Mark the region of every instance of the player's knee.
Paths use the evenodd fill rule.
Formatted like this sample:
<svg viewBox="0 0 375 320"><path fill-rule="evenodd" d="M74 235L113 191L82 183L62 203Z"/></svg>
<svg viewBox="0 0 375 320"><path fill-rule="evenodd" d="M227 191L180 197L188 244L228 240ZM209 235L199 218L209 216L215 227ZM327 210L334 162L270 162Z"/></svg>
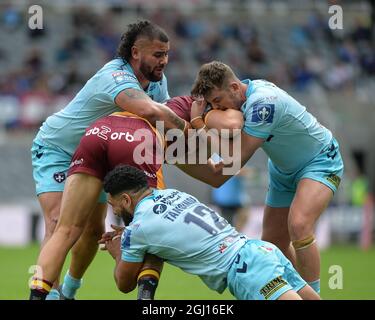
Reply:
<svg viewBox="0 0 375 320"><path fill-rule="evenodd" d="M88 223L85 228L83 235L83 237L91 239L94 241L99 241L102 235L105 231L105 225L104 221L99 221L101 222L96 221L95 223Z"/></svg>
<svg viewBox="0 0 375 320"><path fill-rule="evenodd" d="M47 238L47 239L51 237L55 230L58 222L59 214L59 210L54 210L54 211L50 213L44 217L45 225L45 238Z"/></svg>
<svg viewBox="0 0 375 320"><path fill-rule="evenodd" d="M297 218L290 219L288 227L289 229L290 238L293 240L297 240L304 239L311 235L314 231L314 227L312 223L306 219L302 217L295 217Z"/></svg>
<svg viewBox="0 0 375 320"><path fill-rule="evenodd" d="M262 233L262 240L265 241L269 242L275 245L276 246L284 253L289 249L290 244L290 240L289 235L281 236L275 237L277 236L267 235L263 235Z"/></svg>
<svg viewBox="0 0 375 320"><path fill-rule="evenodd" d="M71 225L71 226L62 225L58 225L55 231L64 242L72 246L79 238L83 232L83 227Z"/></svg>
<svg viewBox="0 0 375 320"><path fill-rule="evenodd" d="M286 232L280 232L280 229L270 228L263 228L262 233L261 239L264 241L270 242L277 246L280 250L284 251L284 249L287 250L290 244L290 239L289 234L287 230L284 231Z"/></svg>

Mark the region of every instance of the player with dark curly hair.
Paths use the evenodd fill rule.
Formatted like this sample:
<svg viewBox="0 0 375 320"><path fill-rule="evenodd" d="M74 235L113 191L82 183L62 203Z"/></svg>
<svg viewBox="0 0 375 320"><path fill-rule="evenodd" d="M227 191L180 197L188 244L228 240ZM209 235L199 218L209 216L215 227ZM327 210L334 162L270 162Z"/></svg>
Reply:
<svg viewBox="0 0 375 320"><path fill-rule="evenodd" d="M187 122L180 118L162 103L169 99L167 80L163 73L168 62L169 42L167 34L159 27L148 21L140 21L133 24L129 24L121 39L117 57L106 64L92 77L65 108L49 117L43 124L33 142L32 153L33 174L36 185L36 191L44 216L46 232L37 264L44 266L43 277L49 273L48 267L54 258L55 248L59 234L53 233L59 218L64 186L72 156L86 128L98 119L118 111L127 111L146 119L153 125L159 120L164 121L165 129L177 128L186 131L190 126ZM76 243L72 251L72 261L62 287L62 294L68 298L73 298L76 291L80 286L82 277L95 255L98 247L97 242L103 232L104 228L102 217L106 214L106 199L103 192L100 200L90 215L95 218L90 220L80 238ZM36 275L31 285L31 299L44 299L51 290L50 298L58 298L59 294L56 289L51 291L52 284Z"/></svg>
<svg viewBox="0 0 375 320"><path fill-rule="evenodd" d="M152 254L191 274L198 275L209 288L221 293L227 288L239 300L297 300L304 299L319 300L319 296L301 277L293 267L291 263L276 246L268 242L249 238L243 234L237 232L224 218L189 194L173 189L159 190L151 187L144 172L135 166L121 165L116 167L106 175L103 182L104 190L110 194L108 200L115 214L131 221L122 234L121 241L118 236L109 239L105 233L101 241L114 259L116 265L114 273L117 286L124 293L130 292L136 287L138 274L142 268L146 254Z"/></svg>

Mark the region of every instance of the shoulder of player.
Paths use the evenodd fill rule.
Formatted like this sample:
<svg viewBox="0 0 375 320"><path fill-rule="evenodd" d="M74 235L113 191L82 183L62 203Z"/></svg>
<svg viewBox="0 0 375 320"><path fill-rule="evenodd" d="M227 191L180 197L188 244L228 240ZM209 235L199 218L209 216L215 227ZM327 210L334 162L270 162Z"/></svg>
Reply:
<svg viewBox="0 0 375 320"><path fill-rule="evenodd" d="M247 107L250 107L261 104L277 104L280 100L280 98L272 87L258 87L254 89L254 90L247 99L246 104Z"/></svg>
<svg viewBox="0 0 375 320"><path fill-rule="evenodd" d="M127 63L123 61L123 60L119 58L115 58L104 65L96 74L97 76L101 77L101 76L114 78L112 79L117 82L126 80L131 81L138 82L138 80L132 70L130 70L126 67Z"/></svg>

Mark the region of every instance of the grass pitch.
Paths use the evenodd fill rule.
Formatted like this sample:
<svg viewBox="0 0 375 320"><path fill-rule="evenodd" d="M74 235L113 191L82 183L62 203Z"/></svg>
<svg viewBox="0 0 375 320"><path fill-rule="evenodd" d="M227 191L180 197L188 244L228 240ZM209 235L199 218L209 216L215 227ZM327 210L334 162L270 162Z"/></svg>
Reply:
<svg viewBox="0 0 375 320"><path fill-rule="evenodd" d="M374 281L375 277L375 248L365 252L353 246L336 246L322 252L321 259L321 294L323 299L375 299ZM30 267L35 263L38 252L38 244L22 248L8 248L0 247L0 296L0 300L9 299L27 299L29 294L28 287L28 280L32 275L28 272ZM207 288L198 277L187 274L172 266L166 264L161 279L155 299L185 299L204 300L233 299L228 290L221 295ZM84 283L78 294L76 299L136 299L136 290L129 294L123 294L117 290L113 278L114 262L107 252L99 252L84 278ZM340 270L342 273L342 289L333 289L339 285L338 278ZM68 265L66 263L64 273Z"/></svg>

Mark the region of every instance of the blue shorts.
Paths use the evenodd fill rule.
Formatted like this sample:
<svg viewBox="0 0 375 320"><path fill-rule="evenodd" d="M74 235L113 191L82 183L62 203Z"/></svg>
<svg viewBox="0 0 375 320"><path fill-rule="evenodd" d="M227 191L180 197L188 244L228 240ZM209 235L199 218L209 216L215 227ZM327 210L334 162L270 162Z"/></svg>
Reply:
<svg viewBox="0 0 375 320"><path fill-rule="evenodd" d="M281 295L290 290L297 292L307 284L301 277L294 268L291 263L275 245L261 240L248 240L244 246L240 250L229 270L227 280L229 290L239 300L277 300Z"/></svg>
<svg viewBox="0 0 375 320"><path fill-rule="evenodd" d="M35 139L32 145L31 152L33 171L33 177L36 184L36 194L39 195L46 192L63 192L72 156L56 146L52 146ZM105 192L102 191L99 198L99 203L106 203L107 199Z"/></svg>
<svg viewBox="0 0 375 320"><path fill-rule="evenodd" d="M299 181L304 178L308 178L320 182L330 188L334 194L337 190L343 174L344 166L340 152L338 142L333 138L330 144L321 151L316 157L306 164L303 168L296 172L288 174L281 172L270 160L268 161L269 175L269 187L266 198L266 204L271 207L290 207L296 191Z"/></svg>

